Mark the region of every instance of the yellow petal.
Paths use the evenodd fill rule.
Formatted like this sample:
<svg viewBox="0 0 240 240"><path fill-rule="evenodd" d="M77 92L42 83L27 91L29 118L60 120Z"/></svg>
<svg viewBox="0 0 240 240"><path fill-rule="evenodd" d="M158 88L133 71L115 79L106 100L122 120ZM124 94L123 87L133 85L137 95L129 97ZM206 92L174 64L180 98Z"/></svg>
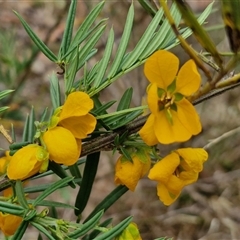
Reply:
<svg viewBox="0 0 240 240"><path fill-rule="evenodd" d="M9 154L9 151L6 151L5 154L5 156L0 158L0 175L2 175L6 173L8 164L9 164L11 157Z"/></svg>
<svg viewBox="0 0 240 240"><path fill-rule="evenodd" d="M158 140L155 135L154 124L154 120L155 118L153 114L150 114L150 115L147 120L143 127L140 129L139 134L140 136L147 145L152 146L157 144L158 142Z"/></svg>
<svg viewBox="0 0 240 240"><path fill-rule="evenodd" d="M200 120L197 112L193 105L186 99L185 98L183 99L177 103L177 113L179 120L184 127L185 128L189 131L191 135L196 135L200 133L202 129Z"/></svg>
<svg viewBox="0 0 240 240"><path fill-rule="evenodd" d="M207 160L208 156L208 154L204 149L200 148L182 148L184 149L179 149L175 151L185 160L181 162L181 165L185 171L191 170L192 171L197 172L201 172L203 168L203 163ZM184 164L185 163L187 164Z"/></svg>
<svg viewBox="0 0 240 240"><path fill-rule="evenodd" d="M158 103L159 99L157 91L158 91L158 88L156 84L150 84L148 88L148 93L147 97L148 105L150 110L153 114L157 114L159 112L159 108Z"/></svg>
<svg viewBox="0 0 240 240"><path fill-rule="evenodd" d="M31 144L22 148L15 153L12 157L7 169L7 174L9 178L9 179L18 180L22 180L31 176L37 173L38 173L42 163L40 158L39 160L39 153L40 153L45 150L40 146L36 144Z"/></svg>
<svg viewBox="0 0 240 240"><path fill-rule="evenodd" d="M176 82L176 88L175 92L178 92L185 96L189 96L196 92L199 88L201 83L201 78L199 73L198 72L196 65L193 60L189 60L183 65L178 74Z"/></svg>
<svg viewBox="0 0 240 240"><path fill-rule="evenodd" d="M86 115L78 117L70 117L59 122L59 125L71 131L75 138L82 139L86 138L88 134L92 133L94 130L97 122L95 117L90 114L86 114Z"/></svg>
<svg viewBox="0 0 240 240"><path fill-rule="evenodd" d="M61 121L67 118L72 117L83 116L87 114L93 107L93 102L89 95L83 92L77 91L79 92L74 92L68 95L67 99L62 108L62 112L61 110L59 121Z"/></svg>
<svg viewBox="0 0 240 240"><path fill-rule="evenodd" d="M183 182L185 186L193 183L197 181L198 177L199 174L197 172L191 171L184 171L180 173L179 177Z"/></svg>
<svg viewBox="0 0 240 240"><path fill-rule="evenodd" d="M164 184L160 183L157 186L157 193L159 197L160 201L162 201L164 205L168 206L172 204L179 196L181 192L180 192L176 195L170 194L168 190Z"/></svg>
<svg viewBox="0 0 240 240"><path fill-rule="evenodd" d="M182 142L186 141L190 139L192 135L198 134L201 130L201 125L198 114L195 109L189 101L185 99L183 99L177 103L177 112L173 110L170 110L173 124L171 124L167 117L165 112L166 110L158 112L156 116L155 125L155 134L159 142L165 144L169 144L175 142Z"/></svg>
<svg viewBox="0 0 240 240"><path fill-rule="evenodd" d="M68 130L62 127L56 127L47 131L43 134L43 140L46 145L47 149L48 150L50 159L57 163L67 165L67 166L72 165L77 161L80 155L80 150L77 141L74 137L72 133Z"/></svg>
<svg viewBox="0 0 240 240"><path fill-rule="evenodd" d="M178 196L179 194L182 190L185 185L183 180L178 176L177 176L174 174L172 174L172 175L169 179L167 183L165 184L169 192L170 196Z"/></svg>
<svg viewBox="0 0 240 240"><path fill-rule="evenodd" d="M152 83L156 83L158 87L163 89L166 90L168 86L172 83L176 76L178 69L179 65L179 61L177 57L173 54L167 51L163 50L159 50L149 57L146 62L144 66L144 72L148 80Z"/></svg>
<svg viewBox="0 0 240 240"><path fill-rule="evenodd" d="M149 179L167 184L169 180L172 176L176 169L179 165L180 164L180 160L179 155L174 152L165 157L153 166L153 167L150 171L148 177Z"/></svg>
<svg viewBox="0 0 240 240"><path fill-rule="evenodd" d="M139 232L137 225L135 223L131 222L120 235L115 238L115 240L142 240L142 239Z"/></svg>
<svg viewBox="0 0 240 240"><path fill-rule="evenodd" d="M4 235L6 236L10 236L14 234L21 223L22 222L22 218L21 217L9 214L3 214L1 211L0 214L0 228Z"/></svg>
<svg viewBox="0 0 240 240"><path fill-rule="evenodd" d="M149 170L150 166L150 160L147 164L143 163L135 156L132 157L132 162L126 159L123 161L124 156L120 156L116 163L115 170L115 183L117 184L121 184L126 186L132 191L134 191L140 178L142 178L146 171L146 165Z"/></svg>

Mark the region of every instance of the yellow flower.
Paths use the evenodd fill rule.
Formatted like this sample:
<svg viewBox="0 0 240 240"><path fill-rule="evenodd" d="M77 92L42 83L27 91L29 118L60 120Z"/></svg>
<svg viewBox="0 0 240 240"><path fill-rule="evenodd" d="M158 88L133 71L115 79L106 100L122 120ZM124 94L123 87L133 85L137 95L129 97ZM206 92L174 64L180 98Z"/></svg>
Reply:
<svg viewBox="0 0 240 240"><path fill-rule="evenodd" d="M43 147L36 144L30 144L26 146L17 151L11 158L10 162L7 169L7 174L9 178L9 179L16 180L22 180L27 178L39 172L43 172L47 170L48 164L48 156L49 156L45 149Z"/></svg>
<svg viewBox="0 0 240 240"><path fill-rule="evenodd" d="M11 157L9 154L9 151L6 151L5 154L5 156L0 158L0 175L2 175L6 173L8 164L9 164Z"/></svg>
<svg viewBox="0 0 240 240"><path fill-rule="evenodd" d="M178 58L171 53L164 50L159 50L152 55L146 62L144 68L144 72L149 81L151 82L147 89L148 98L147 96L148 103L151 113L145 124L139 133L142 139L150 146L157 144L159 142L165 144L176 142L181 142L189 140L192 135L198 134L201 130L201 125L198 114L193 106L185 97L190 96L198 90L200 86L201 79L193 60L187 61L178 72L179 62Z"/></svg>
<svg viewBox="0 0 240 240"><path fill-rule="evenodd" d="M22 218L21 217L9 214L7 214L0 212L0 228L3 233L5 236L9 236L13 235L21 223L22 222Z"/></svg>
<svg viewBox="0 0 240 240"><path fill-rule="evenodd" d="M79 92L74 92L68 95L67 99L64 105L58 109L56 111L55 115L52 117L50 125L47 131L43 135L43 140L46 146L50 156L50 159L54 161L59 164L72 165L77 161L80 155L81 151L81 139L86 138L88 134L92 133L95 128L96 124L96 118L88 113L93 107L93 102L91 98L86 93L77 91Z"/></svg>
<svg viewBox="0 0 240 240"><path fill-rule="evenodd" d="M173 152L165 157L160 161L154 165L154 166L150 171L148 177L152 180L158 181L157 189L157 193L160 199L164 204L168 206L176 200L180 194L184 186L188 185L194 182L198 179L198 174L202 171L203 167L203 163L207 160L208 156L207 152L201 148L192 149L194 148L187 148L183 149L179 149Z"/></svg>
<svg viewBox="0 0 240 240"><path fill-rule="evenodd" d="M22 218L21 217L9 214L7 214L0 212L0 229L3 233L5 236L9 236L13 235L21 223L22 222ZM9 189L5 189L3 192L4 197L11 197L12 195L12 188L7 188Z"/></svg>
<svg viewBox="0 0 240 240"><path fill-rule="evenodd" d="M138 225L133 222L131 222L123 232L117 237L116 238L115 240L142 240L137 226Z"/></svg>
<svg viewBox="0 0 240 240"><path fill-rule="evenodd" d="M149 155L147 152L142 152L142 151L139 153L135 153L131 155L132 159L132 162L124 157L123 155L118 158L115 168L115 183L117 184L121 184L126 186L132 191L134 191L137 184L139 180L140 179L149 171L151 163Z"/></svg>

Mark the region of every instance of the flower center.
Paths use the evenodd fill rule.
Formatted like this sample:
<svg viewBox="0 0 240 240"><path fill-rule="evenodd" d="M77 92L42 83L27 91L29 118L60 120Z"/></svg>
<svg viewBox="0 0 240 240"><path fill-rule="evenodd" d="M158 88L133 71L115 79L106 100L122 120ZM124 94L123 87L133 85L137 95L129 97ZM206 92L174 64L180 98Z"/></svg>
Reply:
<svg viewBox="0 0 240 240"><path fill-rule="evenodd" d="M169 109L174 103L175 98L173 94L173 97L169 92L165 92L167 93L162 94L161 98L158 100L158 104L159 108L160 111L165 109Z"/></svg>

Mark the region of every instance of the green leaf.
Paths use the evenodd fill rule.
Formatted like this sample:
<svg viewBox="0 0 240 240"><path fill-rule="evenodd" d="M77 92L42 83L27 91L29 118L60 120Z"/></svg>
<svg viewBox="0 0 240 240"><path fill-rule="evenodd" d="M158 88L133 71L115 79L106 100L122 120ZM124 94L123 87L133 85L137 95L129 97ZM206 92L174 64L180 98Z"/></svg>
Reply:
<svg viewBox="0 0 240 240"><path fill-rule="evenodd" d="M50 94L53 107L55 109L61 106L61 95L60 91L59 80L56 74L54 73L52 73L50 80Z"/></svg>
<svg viewBox="0 0 240 240"><path fill-rule="evenodd" d="M11 214L23 217L24 216L25 210L22 206L14 204L7 202L0 201L0 211L3 212L10 214Z"/></svg>
<svg viewBox="0 0 240 240"><path fill-rule="evenodd" d="M29 117L28 133L28 138L27 136L28 140L27 141L31 143L33 142L35 133L36 132L35 119L35 112L33 107L32 106L31 111Z"/></svg>
<svg viewBox="0 0 240 240"><path fill-rule="evenodd" d="M99 212L88 221L83 224L82 227L80 227L76 230L69 234L68 233L68 237L73 238L79 238L79 237L84 235L89 231L93 229L98 223L102 216L104 212L102 211Z"/></svg>
<svg viewBox="0 0 240 240"><path fill-rule="evenodd" d="M13 11L19 19L21 22L26 31L32 40L40 50L47 58L53 62L57 62L58 59L57 58L51 50L44 44L32 30L30 27L22 17L15 11Z"/></svg>
<svg viewBox="0 0 240 240"><path fill-rule="evenodd" d="M71 63L69 68L66 68L66 72L64 81L65 83L65 91L66 95L70 94L72 90L74 81L78 70L79 56L79 51L77 51L76 56Z"/></svg>
<svg viewBox="0 0 240 240"><path fill-rule="evenodd" d="M29 132L28 134L29 128L29 115L27 115L24 125L22 139L23 142L27 142L28 140L28 136Z"/></svg>
<svg viewBox="0 0 240 240"><path fill-rule="evenodd" d="M48 108L46 107L41 115L40 122L48 121L47 120L47 116Z"/></svg>
<svg viewBox="0 0 240 240"><path fill-rule="evenodd" d="M36 222L32 221L31 222L32 227L33 226L46 236L47 236L49 240L56 240L43 226Z"/></svg>
<svg viewBox="0 0 240 240"><path fill-rule="evenodd" d="M104 75L107 69L111 55L114 42L114 32L112 28L111 29L108 38L108 40L105 49L104 54L100 62L97 76L96 77L93 84L93 88L97 88L101 83L103 80Z"/></svg>
<svg viewBox="0 0 240 240"><path fill-rule="evenodd" d="M52 193L60 188L66 184L72 181L74 179L71 177L67 177L63 179L61 179L53 184L41 194L34 200L32 204L34 205L32 206L36 206L37 205L48 196Z"/></svg>
<svg viewBox="0 0 240 240"><path fill-rule="evenodd" d="M174 33L167 19L164 19L164 20L160 27L158 32L154 35L150 43L143 52L140 57L140 60L147 58L149 56L158 49L163 49L165 45L172 41L172 39L176 38ZM172 4L171 10L170 10L173 17L174 17L175 23L178 27L178 25L181 19L181 15L178 10L176 6L176 4ZM161 8L162 13L163 15L163 11Z"/></svg>
<svg viewBox="0 0 240 240"><path fill-rule="evenodd" d="M101 233L103 233L99 230L95 230L93 231L88 235L83 238L83 240L91 240L95 238L95 237ZM112 221L112 218L110 218L106 220L105 221L98 225L98 227L102 227L106 228Z"/></svg>
<svg viewBox="0 0 240 240"><path fill-rule="evenodd" d="M128 55L127 59L124 60L122 67L121 67L123 71L127 69L135 63L138 59L141 54L150 42L153 35L162 18L163 14L163 12L162 11L158 11L151 22L141 38L138 42L133 51Z"/></svg>
<svg viewBox="0 0 240 240"><path fill-rule="evenodd" d="M17 180L14 187L18 201L21 206L26 209L29 209L29 206L26 199L23 189L22 181L21 180Z"/></svg>
<svg viewBox="0 0 240 240"><path fill-rule="evenodd" d="M103 119L104 124L106 124L111 129L116 129L124 125L125 125L133 120L142 114L142 110L136 110L129 113L125 113L117 115L112 116L105 119Z"/></svg>
<svg viewBox="0 0 240 240"><path fill-rule="evenodd" d="M27 221L22 221L22 222L15 233L11 238L11 240L21 240L24 238L22 238L28 227L29 222Z"/></svg>
<svg viewBox="0 0 240 240"><path fill-rule="evenodd" d="M97 152L87 156L86 162L83 175L81 186L77 195L75 203L75 207L78 209L75 209L75 215L78 216L82 213L86 206L86 205L88 202L92 188L93 182L94 182L97 171L99 161L100 153L101 152Z"/></svg>
<svg viewBox="0 0 240 240"><path fill-rule="evenodd" d="M61 58L67 51L70 45L72 37L72 34L74 23L76 11L77 2L76 0L72 0L70 6L66 23L64 32L63 37L59 51L59 54L58 54L60 61L63 59Z"/></svg>
<svg viewBox="0 0 240 240"><path fill-rule="evenodd" d="M63 208L70 209L74 209L74 206L67 204L62 203L60 202L45 200L44 200L40 202L35 206L44 206L48 207ZM28 203L32 204L34 200L28 200Z"/></svg>
<svg viewBox="0 0 240 240"><path fill-rule="evenodd" d="M155 15L157 11L158 10L155 10L149 2L149 0L138 0L138 1L141 5L147 12L148 13L153 17L154 15L155 17Z"/></svg>
<svg viewBox="0 0 240 240"><path fill-rule="evenodd" d="M15 91L13 90L4 90L0 92L0 100L4 98L10 94L11 93Z"/></svg>
<svg viewBox="0 0 240 240"><path fill-rule="evenodd" d="M77 164L75 163L74 165L70 166L69 165L69 170L71 174L74 178L75 179L81 179L82 177L79 169Z"/></svg>
<svg viewBox="0 0 240 240"><path fill-rule="evenodd" d="M64 179L67 177L69 177L64 168L63 166L62 168L62 166L58 164L53 161L49 161L49 169L51 170L57 175L61 178ZM76 187L74 181L70 181L69 183L69 187L70 185L73 189L74 188Z"/></svg>
<svg viewBox="0 0 240 240"><path fill-rule="evenodd" d="M76 34L73 39L70 46L69 51L71 51L80 44L84 39L88 37L88 36L87 32L98 16L104 5L105 1L103 1L96 5L96 6L88 15L83 22L77 31Z"/></svg>
<svg viewBox="0 0 240 240"><path fill-rule="evenodd" d="M89 60L89 55L92 56L93 54L90 53L93 53L93 48L99 40L101 37L106 27L106 25L103 25L96 31L92 37L92 38L89 39L84 46L76 50L79 51L78 59L79 59L78 65L77 69L79 70L83 65L86 61L88 58ZM94 53L95 55L96 51L94 51Z"/></svg>
<svg viewBox="0 0 240 240"><path fill-rule="evenodd" d="M115 75L118 70L121 63L123 59L129 40L131 33L134 17L134 10L133 5L132 3L129 9L123 33L121 39L118 49L116 53L116 56L111 66L111 68L108 74L108 78L110 78Z"/></svg>
<svg viewBox="0 0 240 240"><path fill-rule="evenodd" d="M10 108L7 106L3 107L0 107L0 113L2 113L8 109Z"/></svg>
<svg viewBox="0 0 240 240"><path fill-rule="evenodd" d="M99 236L94 239L95 240L111 240L122 232L129 224L132 220L132 217L130 216L114 227L107 232L106 232Z"/></svg>
<svg viewBox="0 0 240 240"><path fill-rule="evenodd" d="M102 210L104 210L105 211L117 201L119 200L119 198L129 190L125 185L119 185L98 204L95 208L85 220L84 222L88 221L90 219L97 213Z"/></svg>
<svg viewBox="0 0 240 240"><path fill-rule="evenodd" d="M117 111L122 111L120 110L128 109L130 107L131 99L132 101L133 88L128 88L124 93L120 100L119 105L118 103Z"/></svg>

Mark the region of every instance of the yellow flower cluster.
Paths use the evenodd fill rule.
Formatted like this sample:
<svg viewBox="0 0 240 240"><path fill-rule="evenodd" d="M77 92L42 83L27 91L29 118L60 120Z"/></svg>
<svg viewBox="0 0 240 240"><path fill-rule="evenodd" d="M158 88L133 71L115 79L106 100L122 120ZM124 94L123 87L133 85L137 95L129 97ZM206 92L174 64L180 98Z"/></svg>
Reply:
<svg viewBox="0 0 240 240"><path fill-rule="evenodd" d="M196 92L199 88L201 83L201 79L193 60L187 61L178 72L179 62L178 57L167 51L163 50L159 50L149 57L144 66L144 72L150 83L147 89L147 99L149 108L151 113L145 124L139 132L140 136L147 145L152 146L159 143L166 144L177 142L181 142L189 140L191 136L199 133L202 129L198 114L192 104L185 98ZM147 161L142 161L142 155L136 155L132 156L132 161L128 161L122 156L118 159L115 169L115 183L125 185L133 192L139 180L150 170L148 178L158 182L157 191L160 200L167 206L173 203L179 196L184 186L188 185L196 181L199 173L203 168L203 163L207 160L208 154L204 149L198 148L177 149L159 161L150 169L150 156Z"/></svg>
<svg viewBox="0 0 240 240"><path fill-rule="evenodd" d="M22 218L21 217L6 213L0 212L0 229L3 233L5 236L9 236L13 235L21 223L22 222ZM4 157L0 158L0 175L2 175L6 173L7 167L11 159L10 155L9 157L9 153L7 150ZM12 188L9 188L3 191L3 196L11 198L12 194Z"/></svg>
<svg viewBox="0 0 240 240"><path fill-rule="evenodd" d="M18 180L23 180L39 172L43 172L47 170L49 159L57 163L69 166L75 164L79 157L81 152L81 140L85 138L95 129L97 119L88 112L93 108L93 101L86 93L78 91L69 94L64 105L57 109L51 119L47 129L40 138L41 142L41 146L37 144L30 144L17 151L13 156L7 167L7 174L9 179Z"/></svg>

